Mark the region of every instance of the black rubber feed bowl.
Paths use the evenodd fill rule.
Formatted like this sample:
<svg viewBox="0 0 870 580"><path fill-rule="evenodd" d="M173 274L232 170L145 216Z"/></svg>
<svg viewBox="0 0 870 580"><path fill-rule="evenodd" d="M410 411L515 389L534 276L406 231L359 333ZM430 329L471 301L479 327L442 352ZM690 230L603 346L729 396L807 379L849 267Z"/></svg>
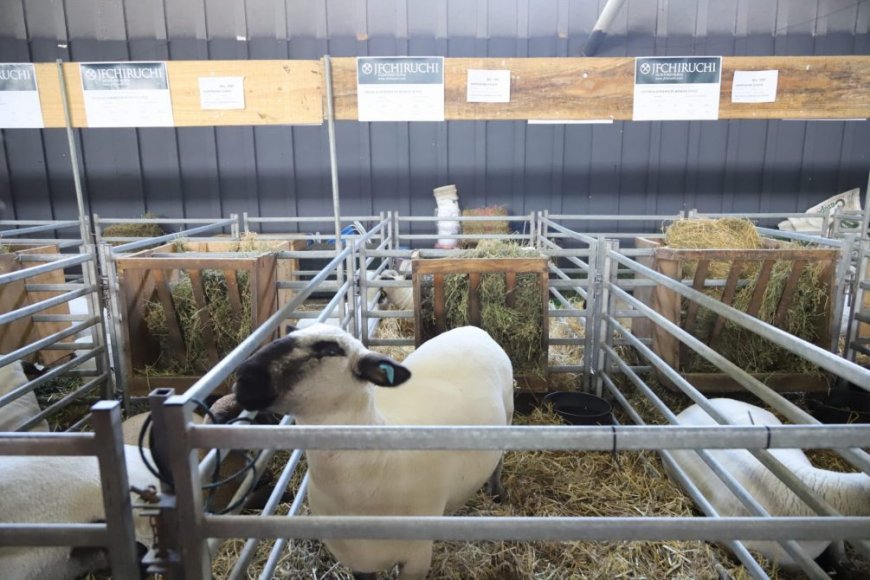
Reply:
<svg viewBox="0 0 870 580"><path fill-rule="evenodd" d="M606 400L591 394L579 392L555 392L548 394L543 401L552 405L554 411L567 422L574 425L609 425L613 424L612 415L612 405Z"/></svg>

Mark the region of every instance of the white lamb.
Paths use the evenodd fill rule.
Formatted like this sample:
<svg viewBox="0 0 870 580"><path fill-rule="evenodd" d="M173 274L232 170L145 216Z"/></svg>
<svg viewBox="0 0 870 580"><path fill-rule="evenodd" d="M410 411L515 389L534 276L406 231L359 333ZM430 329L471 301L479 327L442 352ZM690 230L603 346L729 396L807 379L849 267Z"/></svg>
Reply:
<svg viewBox="0 0 870 580"><path fill-rule="evenodd" d="M30 392L14 400L0 408L0 431L14 431L41 411L35 393ZM6 395L28 382L20 361L14 361L0 369L0 396ZM44 419L32 427L29 431L49 431L49 425Z"/></svg>
<svg viewBox="0 0 870 580"><path fill-rule="evenodd" d="M470 326L452 330L426 342L401 365L386 356L367 350L358 340L334 327L321 325L293 332L265 347L240 366L234 390L239 403L248 410L269 410L294 415L299 425L510 425L513 409L513 370L507 354L482 330ZM309 502L313 515L442 515L458 509L489 479L490 493L502 495L499 479L502 451L412 451L408 450L352 451L312 450L307 452L310 477ZM352 569L356 577L373 578L375 572L401 564L400 578L424 578L430 568L433 541L326 540L326 545L338 560ZM375 389L375 385L400 388Z"/></svg>
<svg viewBox="0 0 870 580"><path fill-rule="evenodd" d="M91 457L0 456L0 487L3 491L3 497L0 501L0 523L89 523L104 520L102 489L97 459ZM67 547L0 547L0 575L5 578L20 580L64 580L77 578L81 575L108 566L104 549L71 549ZM142 463L137 447L125 445L125 456L130 484L142 488L159 483ZM137 541L151 547L153 535L147 518L133 517Z"/></svg>
<svg viewBox="0 0 870 580"><path fill-rule="evenodd" d="M843 515L864 516L870 515L870 477L862 473L844 473L815 468L802 451L797 449L773 449L769 452L787 466L809 487ZM812 516L817 514L802 501L783 483L747 450L709 450L710 452L772 516ZM721 516L749 516L748 510L698 456L693 450L673 450L673 457ZM782 425L781 421L767 410L737 400L721 398L709 401L733 425ZM747 548L759 551L768 559L788 568L795 565L791 557L775 542L746 542ZM693 405L676 416L680 423L690 425L718 425L699 405ZM817 558L831 542L817 541L799 543L810 557Z"/></svg>

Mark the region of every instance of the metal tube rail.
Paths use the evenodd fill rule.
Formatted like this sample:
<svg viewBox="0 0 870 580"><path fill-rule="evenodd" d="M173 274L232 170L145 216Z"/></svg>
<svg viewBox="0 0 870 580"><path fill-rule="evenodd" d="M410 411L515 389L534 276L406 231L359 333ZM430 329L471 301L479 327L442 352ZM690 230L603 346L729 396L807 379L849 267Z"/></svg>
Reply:
<svg viewBox="0 0 870 580"><path fill-rule="evenodd" d="M0 231L0 238L9 239L9 236L15 236L23 234L28 234L67 228L72 227L77 227L80 223L76 220L72 220L68 221L62 221L22 228L5 230Z"/></svg>
<svg viewBox="0 0 870 580"><path fill-rule="evenodd" d="M285 427L253 425L249 426L191 425L189 439L192 448L331 449L362 450L373 449L436 450L576 450L611 451L648 449L743 448L764 449L861 447L870 439L870 425L835 425L820 425L740 426L739 430L731 426L651 426L643 427L605 426L601 427L557 426L530 427L474 426L297 426Z"/></svg>
<svg viewBox="0 0 870 580"><path fill-rule="evenodd" d="M0 545L10 547L66 546L71 547L98 547L107 545L109 536L105 524L43 523L14 523L10 524L2 523L0 527Z"/></svg>
<svg viewBox="0 0 870 580"><path fill-rule="evenodd" d="M232 226L236 221L233 217L219 220L207 225L200 226L177 232L120 245L111 248L110 253L112 257L135 250L162 243L167 242L205 232L221 229L228 226Z"/></svg>
<svg viewBox="0 0 870 580"><path fill-rule="evenodd" d="M803 482L796 477L793 472L774 456L765 450L746 449L809 507L824 516L842 516L826 501L820 497ZM647 398L652 405L673 425L680 425L677 417L667 406L627 365L621 357L610 347L604 346L609 354L614 357L620 369ZM705 451L697 450L698 456L713 469L713 464L717 465L713 472L718 474L724 471L718 461ZM864 555L870 555L870 544L863 542L853 542L853 547ZM730 424L718 413L710 413L715 420L723 424ZM705 410L710 407L704 398ZM683 470L676 466L682 475ZM697 393L699 397L703 398L703 394ZM653 354L649 350L645 355ZM747 493L741 486L742 493ZM723 479L723 483L730 484Z"/></svg>
<svg viewBox="0 0 870 580"><path fill-rule="evenodd" d="M810 415L714 351L702 342L629 294L614 286L613 289L616 295L630 304L719 368L727 373L749 391L781 413L794 423L827 427ZM685 393L715 418L721 416L706 403L706 398L677 372L658 357L648 348L639 346L640 342L628 334L623 332L623 337L642 352L653 365ZM857 448L839 451L840 455L856 467L870 475L870 457L867 453Z"/></svg>
<svg viewBox="0 0 870 580"><path fill-rule="evenodd" d="M269 499L263 509L261 515L273 515L303 455L303 451L295 450L288 460L279 478ZM256 538L250 538L245 543L239 554L235 563L228 576L228 580L233 580L242 578L255 554L261 540Z"/></svg>
<svg viewBox="0 0 870 580"><path fill-rule="evenodd" d="M770 237L788 239L788 240L805 242L832 247L841 248L845 242L841 239L833 239L817 235L797 232L793 232L761 227L755 227L759 234Z"/></svg>
<svg viewBox="0 0 870 580"><path fill-rule="evenodd" d="M96 349L84 355L52 368L44 374L32 380L1 396L0 397L0 408L34 390L43 384L59 376L91 359L98 354L99 349Z"/></svg>
<svg viewBox="0 0 870 580"><path fill-rule="evenodd" d="M73 299L87 294L95 290L94 286L75 290L50 298L36 302L28 306L22 307L4 314L0 314L0 325L8 324L12 322L32 315L36 313L61 304L67 303Z"/></svg>
<svg viewBox="0 0 870 580"><path fill-rule="evenodd" d="M18 428L17 431L25 431L35 425L40 421L50 416L60 410L68 406L76 400L87 394L103 383L109 377L107 372L89 381L74 391L68 394L58 401L42 410L36 415L32 417Z"/></svg>
<svg viewBox="0 0 870 580"><path fill-rule="evenodd" d="M716 518L721 517L717 510L706 498L675 461L670 453L664 449L659 452L663 462L670 470L671 475L707 517ZM743 544L736 540L726 542L727 547L731 550L744 566L751 577L761 580L770 578L767 574ZM605 388L610 392L637 426L646 424L628 400L622 393L609 376L606 373L603 377ZM618 354L614 353L619 362L623 362ZM638 376L634 375L637 380L642 382ZM633 379L634 384L639 384Z"/></svg>
<svg viewBox="0 0 870 580"><path fill-rule="evenodd" d="M568 237L584 243L590 246L594 245L598 236L591 236L579 233L556 223L550 218L542 218L542 223L545 228L551 228ZM549 232L546 229L547 233L549 236Z"/></svg>
<svg viewBox="0 0 870 580"><path fill-rule="evenodd" d="M870 529L870 517L815 518L799 517L732 517L713 519L702 517L557 517L535 518L528 517L410 516L307 516L303 518L289 518L281 516L223 516L205 515L203 528L205 536L229 538L242 536L264 538L335 538L377 540L528 541L688 541L693 540L716 541L732 540L765 541L792 538L802 541L864 538Z"/></svg>
<svg viewBox="0 0 870 580"><path fill-rule="evenodd" d="M788 333L720 302L702 293L678 283L672 279L633 261L615 251L607 250L609 254L620 263L632 270L650 278L662 285L737 324L755 333L781 347L865 389L870 391L870 371L815 345L796 339ZM729 362L736 369L738 367Z"/></svg>
<svg viewBox="0 0 870 580"><path fill-rule="evenodd" d="M283 538L278 538L271 550L267 561L260 576L260 580L270 580L279 561L282 552L288 541ZM285 517L292 517L297 515L301 509L302 503L306 499L309 482L309 474L306 472L298 489L293 502Z"/></svg>
<svg viewBox="0 0 870 580"><path fill-rule="evenodd" d="M47 456L73 456L96 455L97 442L93 433L59 434L42 432L36 433L1 432L0 437L0 456L30 456L34 455Z"/></svg>
<svg viewBox="0 0 870 580"><path fill-rule="evenodd" d="M278 217L252 217L248 216L247 221L251 223L317 223L319 222L332 224L333 216L311 217L296 216ZM354 221L365 222L380 221L384 218L378 215L372 215L368 216L340 216L342 223L346 222L350 226Z"/></svg>
<svg viewBox="0 0 870 580"><path fill-rule="evenodd" d="M173 397L178 397L180 401L187 403L196 398L202 398L208 395L246 359L277 329L281 322L287 318L287 314L293 312L317 287L330 273L352 251L352 247L348 246L332 259L326 267L310 281L308 287L302 290L291 300L271 316L184 393Z"/></svg>
<svg viewBox="0 0 870 580"><path fill-rule="evenodd" d="M14 244L23 244L43 246L44 245L50 245L55 246L59 249L63 249L73 247L78 247L82 245L81 239L66 239L44 238L7 238L4 240ZM18 257L20 258L23 256L33 256L23 254Z"/></svg>
<svg viewBox="0 0 870 580"><path fill-rule="evenodd" d="M30 267L0 275L0 286L13 282L54 271L82 264L92 259L91 255L81 254L83 255L72 256L68 258L57 259L43 265Z"/></svg>
<svg viewBox="0 0 870 580"><path fill-rule="evenodd" d="M64 330L52 334L42 339L27 345L16 350L0 356L0 368L29 354L31 354L45 348L64 338L75 335L79 332L99 322L99 317L94 316L83 322L75 324Z"/></svg>

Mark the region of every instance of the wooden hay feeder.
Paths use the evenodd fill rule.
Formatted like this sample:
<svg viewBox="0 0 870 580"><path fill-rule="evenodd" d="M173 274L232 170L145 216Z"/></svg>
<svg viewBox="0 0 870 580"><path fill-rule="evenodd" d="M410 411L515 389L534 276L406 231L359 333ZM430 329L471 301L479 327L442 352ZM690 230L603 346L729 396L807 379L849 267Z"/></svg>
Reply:
<svg viewBox="0 0 870 580"><path fill-rule="evenodd" d="M243 315L243 299L238 278L246 272L250 294L251 329L256 328L271 316L279 307L277 279L285 279L285 270L292 271L292 261L278 260L275 252L289 249L288 242L268 241L271 249L266 251L237 252L238 242L193 242L184 243L184 251L179 251L174 244L168 244L116 259L123 313L126 317L126 347L124 351L130 373L128 382L131 394L143 396L155 388L171 387L180 391L192 385L200 376L161 374L142 375L148 366L155 364L161 355L160 341L151 332L146 322L148 303L158 299L165 316L169 354L180 361L187 351L184 332L174 305L172 289L181 279L189 278L198 318L198 331L201 335L209 368L218 363L221 357L215 341L216 322L210 317L203 281L206 270L221 272L226 280L227 298L234 316L238 321Z"/></svg>
<svg viewBox="0 0 870 580"><path fill-rule="evenodd" d="M63 294L65 291L41 292L26 289L29 284L61 284L65 283L63 270L56 270L0 286L0 312L9 312ZM0 325L0 353L8 353L68 328L71 323L34 321L32 315L4 325ZM24 254L60 254L57 245L18 244L13 242L1 241L8 251L0 254L0 275L29 267L29 264L22 264L17 257ZM68 351L41 350L25 359L34 362L38 362L44 365L50 365L69 358L73 354ZM38 315L70 315L69 305L65 303L40 311ZM60 342L71 342L73 338L67 338Z"/></svg>
<svg viewBox="0 0 870 580"><path fill-rule="evenodd" d="M412 274L415 302L415 348L433 336L449 330L447 322L447 308L445 298L445 278L450 275L467 275L469 283L468 308L468 320L471 325L482 327L481 314L482 309L479 288L483 274L504 274L506 284L506 306L512 307L518 274L535 274L539 281L541 300L540 323L542 329L539 360L537 364L541 372L532 374L514 373L519 389L528 391L543 392L548 391L547 371L548 349L548 303L549 296L548 281L549 271L546 258L490 258L480 259L446 258L444 259L412 260ZM435 334L427 337L421 308L424 280L430 275L432 279L433 305L435 321Z"/></svg>
<svg viewBox="0 0 870 580"><path fill-rule="evenodd" d="M742 274L753 266L757 267L754 290L745 313L757 316L775 264L779 262L791 262L791 268L775 313L773 325L782 328L796 292L801 274L809 265L817 263L823 268L819 279L831 298L827 302L827 310L815 320L816 345L829 350L831 342L835 273L839 252L832 249L800 248L783 248L775 240L763 240L768 247L764 249L676 249L665 247L657 239L637 238L637 248L654 248L654 255L641 257L638 262L674 279L682 279L686 263L693 264L692 288L702 292L712 263L726 263L729 267L720 301L732 307ZM645 319L634 319L633 332L640 337L652 338L652 350L702 392L711 393L744 391L743 387L724 373L697 372L684 372L688 361L695 352L665 330ZM684 300L676 293L661 286L635 290L636 297L710 346L722 333L726 320L718 315L711 329L700 330L698 316L700 308L696 302ZM827 391L827 382L817 374L791 372L787 371L759 373L753 375L771 388L782 392L805 391ZM661 381L673 387L664 377L660 376Z"/></svg>

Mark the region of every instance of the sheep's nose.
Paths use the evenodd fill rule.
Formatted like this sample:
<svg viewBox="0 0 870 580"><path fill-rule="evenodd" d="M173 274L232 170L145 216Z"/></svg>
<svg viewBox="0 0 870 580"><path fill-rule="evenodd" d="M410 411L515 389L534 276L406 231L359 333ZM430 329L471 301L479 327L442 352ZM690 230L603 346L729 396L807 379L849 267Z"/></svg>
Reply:
<svg viewBox="0 0 870 580"><path fill-rule="evenodd" d="M274 402L277 397L274 393L263 389L250 389L238 388L238 382L235 389L236 395L236 399L241 406L246 410L251 411L260 411L268 409Z"/></svg>

